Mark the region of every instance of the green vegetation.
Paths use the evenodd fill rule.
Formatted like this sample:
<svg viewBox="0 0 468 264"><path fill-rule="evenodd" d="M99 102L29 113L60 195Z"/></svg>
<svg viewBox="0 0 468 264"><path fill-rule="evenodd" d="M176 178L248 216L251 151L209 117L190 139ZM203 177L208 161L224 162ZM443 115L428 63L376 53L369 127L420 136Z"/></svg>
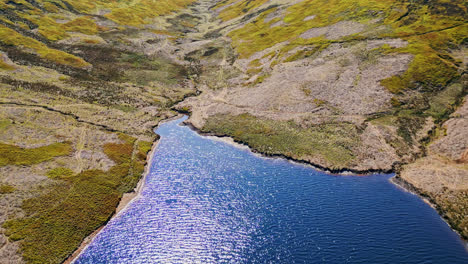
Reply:
<svg viewBox="0 0 468 264"><path fill-rule="evenodd" d="M83 68L91 65L80 58L62 51L50 48L44 44L36 40L22 35L15 31L4 26L0 25L0 42L6 45L17 47L21 47L24 49L30 50L37 55L42 58L49 61L78 68Z"/></svg>
<svg viewBox="0 0 468 264"><path fill-rule="evenodd" d="M104 16L121 25L136 26L140 26L151 21L148 21L159 16L168 14L185 7L193 2L193 0L159 0L115 1L98 0L94 1L90 0L80 0L78 1L67 1L70 7L77 13L91 14L99 10L105 9L112 11ZM24 17L30 19L34 22L38 22L39 25L43 24L46 31L52 23L55 27L62 27L57 23L53 22L49 17L67 15L70 10L62 1L50 0L34 0L48 12L44 12L34 5L27 1L16 1L2 0L0 3L0 8L5 9L16 10L15 6L12 2L19 3L22 7L23 12L18 14ZM66 31L74 31L77 27L79 32L83 32L80 30L89 26L94 27L89 21L84 21L82 17L77 19L81 21L70 22L76 27L69 28L70 25L65 24L63 29ZM47 18L50 22L43 23ZM59 29L55 32L63 31Z"/></svg>
<svg viewBox="0 0 468 264"><path fill-rule="evenodd" d="M52 41L55 41L67 38L70 35L66 32L77 32L89 35L94 35L98 33L99 29L92 18L84 16L80 17L68 22L64 23L57 23L52 17L48 16L43 16L39 17L35 16L28 17L31 21L39 26L38 32L43 36Z"/></svg>
<svg viewBox="0 0 468 264"><path fill-rule="evenodd" d="M451 81L458 76L457 67L451 62L440 57L441 55L429 47L417 44L409 44L411 45L407 48L400 51L407 51L414 54L415 56L408 69L405 73L399 76L393 76L387 79L382 80L381 84L387 88L391 92L397 94L401 92L405 89L415 89L422 88L422 91L430 92L439 90L446 86Z"/></svg>
<svg viewBox="0 0 468 264"><path fill-rule="evenodd" d="M122 69L122 76L117 76L119 77L118 81L125 81L135 83L139 85L149 85L153 82L157 82L159 84L170 85L174 85L176 84L186 77L187 72L185 68L170 61L170 60L163 57L157 58L149 58L141 54L129 53L123 53L118 60L112 63L114 67L118 67Z"/></svg>
<svg viewBox="0 0 468 264"><path fill-rule="evenodd" d="M74 174L73 170L72 170L68 168L61 167L57 167L47 172L47 176L52 179L67 179L73 176Z"/></svg>
<svg viewBox="0 0 468 264"><path fill-rule="evenodd" d="M249 84L253 86L259 84L259 83L263 83L265 80L266 79L271 75L269 74L262 74L258 76L253 83Z"/></svg>
<svg viewBox="0 0 468 264"><path fill-rule="evenodd" d="M6 194L13 193L16 189L16 188L10 185L4 184L0 184L0 195L2 194Z"/></svg>
<svg viewBox="0 0 468 264"><path fill-rule="evenodd" d="M218 8L231 4L233 4L226 8L221 12L219 16L223 21L227 21L245 14L251 10L256 8L262 5L268 1L269 0L260 0L248 1L228 0L227 0L219 2L220 3L214 7Z"/></svg>
<svg viewBox="0 0 468 264"><path fill-rule="evenodd" d="M332 39L326 39L322 36L308 39L304 39L299 36L309 29L329 26L341 21L352 20L367 25L371 29L381 25L386 25L389 29L374 37L399 37L408 41L409 45L404 48L394 49L387 47L384 52L410 53L414 55L414 59L405 73L399 76L395 76L382 80L382 84L391 92L397 94L406 89L421 89L425 91L436 91L441 89L459 76L457 69L460 63L451 57L449 50L456 47L466 40L468 29L466 22L467 9L462 0L452 1L437 0L432 2L384 0L380 1L316 0L306 0L291 6L280 15L266 22L266 16L276 11L278 7L265 8L252 23L245 24L242 28L232 31L228 34L233 40L233 44L241 58L247 58L257 52L262 51L279 43L284 43L272 66L277 64L287 52L297 47L302 47L296 53L287 57L284 61L292 61L310 56L326 48L331 43L339 41L347 41L362 40L368 38L356 34L336 40ZM235 5L247 5L257 7L264 4L263 0L254 0L246 2L240 1ZM220 13L219 17L224 20L232 18L230 7ZM368 22L380 16L381 21L374 25ZM222 1L218 7L228 4L235 1ZM282 25L271 27L278 21L283 21ZM251 9L247 9L243 12L237 12L237 16L242 15ZM313 19L303 20L313 15ZM310 45L313 49L304 49Z"/></svg>
<svg viewBox="0 0 468 264"><path fill-rule="evenodd" d="M6 129L11 125L11 121L7 119L0 119L0 132L2 132Z"/></svg>
<svg viewBox="0 0 468 264"><path fill-rule="evenodd" d="M468 220L466 216L466 206L468 202L468 195L466 191L443 190L445 191L438 193L429 193L429 195L435 202L438 206L445 218L451 226L456 228L464 239L468 239Z"/></svg>
<svg viewBox="0 0 468 264"><path fill-rule="evenodd" d="M3 225L7 230L7 234L11 240L21 240L21 246L24 259L29 263L60 263L77 248L83 239L108 220L113 213L123 193L131 191L136 185L143 172L146 155L133 155L133 146L136 139L123 134L118 136L125 142L120 144L112 143L104 145L104 152L117 164L106 172L99 170L87 170L76 175L68 168L55 168L48 172L47 176L58 181L45 192L38 196L24 201L22 208L26 214L24 218L9 220ZM138 142L139 152L148 148L149 142Z"/></svg>
<svg viewBox="0 0 468 264"><path fill-rule="evenodd" d="M0 70L6 70L8 71L16 69L12 66L13 65L8 64L1 59L0 60Z"/></svg>
<svg viewBox="0 0 468 264"><path fill-rule="evenodd" d="M64 51L58 50L45 41L38 38L32 38L29 34L24 35L15 25L27 31L37 28L37 33L44 38L53 42L70 37L70 32L76 32L91 35L96 35L109 28L97 26L93 17L87 15L95 14L96 11L105 9L110 11L105 17L123 26L141 27L145 24L149 23L158 16L165 15L185 7L195 0L166 0L110 1L102 0L92 1L88 0L70 1L65 5L62 1L50 0L18 1L0 0L0 7L6 15L1 18L5 24L0 26L0 43L18 48L26 52L36 54L41 58L51 62L77 68L86 68L91 65L81 58ZM0 61L0 69L10 70L13 68ZM90 44L100 43L95 39L85 39L84 42Z"/></svg>
<svg viewBox="0 0 468 264"><path fill-rule="evenodd" d="M231 136L236 140L247 144L254 149L260 152L270 155L283 155L297 159L302 159L315 158L324 159L331 169L339 169L347 167L354 159L353 149L357 147L359 143L359 132L354 125L346 123L326 124L308 127L302 127L292 121L277 121L265 119L260 119L248 114L242 114L237 116L223 115L218 114L209 118L202 130L204 132L212 132L219 135L227 135Z"/></svg>
<svg viewBox="0 0 468 264"><path fill-rule="evenodd" d="M309 57L327 48L332 42L328 41L321 37L316 38L311 38L307 40L300 38L296 39L292 41L287 45L281 48L280 53L277 55L281 58L288 52L295 48L299 48L299 50L294 54L286 58L284 61L287 62L293 61L304 58ZM300 48L300 47L305 45L310 47L305 48ZM279 61L274 62L278 63Z"/></svg>
<svg viewBox="0 0 468 264"><path fill-rule="evenodd" d="M447 119L449 114L453 112L456 105L465 96L463 96L466 91L464 91L463 87L460 83L456 83L449 86L445 89L433 97L429 102L429 109L425 112L434 118L438 122L442 121Z"/></svg>
<svg viewBox="0 0 468 264"><path fill-rule="evenodd" d="M242 58L247 58L256 52L260 51L273 46L278 43L288 41L292 41L290 49L300 44L307 45L323 44L325 39L303 39L298 36L311 28L328 26L347 19L356 19L361 22L367 22L371 16L371 11L378 11L383 10L391 6L392 0L376 1L357 1L335 0L331 1L321 0L306 0L294 5L290 7L284 12L284 16L277 17L267 22L264 21L267 15L277 10L276 6L263 12L252 22L239 29L230 32L229 35L233 40L233 44ZM283 25L271 27L275 22L284 21ZM315 18L305 21L304 19L315 14ZM262 0L252 1L260 4ZM220 13L221 18L223 13Z"/></svg>
<svg viewBox="0 0 468 264"><path fill-rule="evenodd" d="M148 22L152 19L158 16L165 15L185 7L190 4L194 2L194 0L160 0L156 1L150 0L141 0L122 3L124 2L119 2L114 5L111 13L104 15L108 18L122 25L140 26Z"/></svg>
<svg viewBox="0 0 468 264"><path fill-rule="evenodd" d="M55 157L61 156L70 155L73 149L73 148L70 142L62 142L60 143L54 143L50 145L42 147L30 149L25 149L17 146L1 143L0 144L0 153L3 153L0 157L0 166L13 165L31 165L39 163L53 159Z"/></svg>
<svg viewBox="0 0 468 264"><path fill-rule="evenodd" d="M251 76L259 73L262 72L263 68L259 67L260 68L250 68L245 72L249 75L251 75Z"/></svg>
<svg viewBox="0 0 468 264"><path fill-rule="evenodd" d="M138 146L139 154L141 154L146 157L146 154L149 153L152 147L152 143L151 142L143 141L138 141Z"/></svg>
<svg viewBox="0 0 468 264"><path fill-rule="evenodd" d="M449 118L450 115L462 101L468 91L458 82L454 82L443 90L436 92L425 92L423 95L415 96L408 101L400 101L394 97L392 102L395 112L388 115L381 116L371 121L376 124L395 127L397 128L397 134L403 139L403 143L398 140L391 142L392 146L400 153L406 153L407 147L416 143L415 136L423 125L428 117L432 117L438 126L436 131L441 129L440 125Z"/></svg>

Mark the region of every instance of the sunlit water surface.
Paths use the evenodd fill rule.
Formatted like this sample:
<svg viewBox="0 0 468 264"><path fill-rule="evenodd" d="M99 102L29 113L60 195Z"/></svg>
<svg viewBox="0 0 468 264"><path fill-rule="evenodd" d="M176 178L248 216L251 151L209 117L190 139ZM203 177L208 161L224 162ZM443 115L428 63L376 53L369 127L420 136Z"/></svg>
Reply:
<svg viewBox="0 0 468 264"><path fill-rule="evenodd" d="M284 160L262 158L246 149L239 148L220 141L200 136L187 127L179 126L181 119L163 124L156 132L162 136L141 195L105 227L74 263L293 263L468 263L468 255L463 243L434 210L416 196L401 190L389 182L391 175L353 176L335 176Z"/></svg>

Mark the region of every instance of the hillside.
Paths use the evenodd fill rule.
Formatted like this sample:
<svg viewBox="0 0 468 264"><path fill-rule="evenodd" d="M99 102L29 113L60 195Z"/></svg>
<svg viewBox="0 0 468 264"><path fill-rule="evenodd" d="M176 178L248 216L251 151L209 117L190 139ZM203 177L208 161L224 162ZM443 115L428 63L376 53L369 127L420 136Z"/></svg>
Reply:
<svg viewBox="0 0 468 264"><path fill-rule="evenodd" d="M310 163L333 172L350 171L362 173L377 171L398 172L396 181L419 193L435 204L440 213L466 238L468 237L467 205L468 169L466 159L468 148L468 132L465 113L467 89L467 10L462 1L327 1L321 0L299 1L221 1L210 8L222 22L204 35L214 43L221 40L230 42L236 56L219 58L218 62L203 64L206 68L221 64L218 68L213 67L199 85L202 95L188 99L178 105L179 109L191 112L190 123L201 132L231 137L266 155L281 156ZM195 57L201 53L192 52L189 56Z"/></svg>
<svg viewBox="0 0 468 264"><path fill-rule="evenodd" d="M147 155L156 137L152 130L160 120L176 114L169 108L175 103L195 93L194 83L189 78L192 68L172 55L173 41L183 33L178 31L179 23L185 22L172 13L188 5L192 1L134 1L130 3L111 1L19 1L0 1L0 149L0 224L0 258L2 263L60 263L77 248L83 239L110 218L123 194L133 190L142 175Z"/></svg>
<svg viewBox="0 0 468 264"><path fill-rule="evenodd" d="M464 238L468 238L468 197L467 44L467 8L463 1L348 0L254 0L248 1L226 0L146 0L126 1L0 0L0 225L0 258L12 263L61 263L80 245L81 241L110 218L124 193L132 192L142 175L147 156L156 137L152 130L159 122L180 112L191 113L188 123L203 133L229 136L259 152L304 161L333 172L350 171L361 173L378 171L399 172L396 181L428 198L448 221Z"/></svg>

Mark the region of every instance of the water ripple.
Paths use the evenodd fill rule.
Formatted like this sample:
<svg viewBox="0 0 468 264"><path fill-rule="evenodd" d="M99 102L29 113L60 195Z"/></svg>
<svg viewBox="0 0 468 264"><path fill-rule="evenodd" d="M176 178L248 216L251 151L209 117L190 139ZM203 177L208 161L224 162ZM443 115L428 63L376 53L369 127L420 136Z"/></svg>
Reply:
<svg viewBox="0 0 468 264"><path fill-rule="evenodd" d="M429 206L413 195L402 191L387 181L391 175L374 175L366 177L344 176L332 176L302 165L298 165L279 159L268 159L256 156L246 150L219 141L201 137L186 127L178 126L182 119L163 124L156 132L162 136L141 196L106 226L74 263L323 263L468 263L468 255L461 241Z"/></svg>

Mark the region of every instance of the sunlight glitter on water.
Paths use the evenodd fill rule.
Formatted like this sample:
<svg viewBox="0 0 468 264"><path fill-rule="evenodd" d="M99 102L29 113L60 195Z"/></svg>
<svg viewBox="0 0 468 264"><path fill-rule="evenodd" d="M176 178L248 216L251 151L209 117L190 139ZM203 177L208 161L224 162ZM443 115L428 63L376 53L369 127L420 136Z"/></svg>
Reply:
<svg viewBox="0 0 468 264"><path fill-rule="evenodd" d="M460 240L435 211L417 197L401 190L387 181L392 175L372 175L364 177L329 175L306 166L294 164L281 159L269 159L256 156L246 149L198 135L187 127L178 126L180 119L161 125L157 132L162 137L155 154L151 168L140 197L130 204L127 209L111 220L75 263L321 263L468 263L468 255Z"/></svg>

